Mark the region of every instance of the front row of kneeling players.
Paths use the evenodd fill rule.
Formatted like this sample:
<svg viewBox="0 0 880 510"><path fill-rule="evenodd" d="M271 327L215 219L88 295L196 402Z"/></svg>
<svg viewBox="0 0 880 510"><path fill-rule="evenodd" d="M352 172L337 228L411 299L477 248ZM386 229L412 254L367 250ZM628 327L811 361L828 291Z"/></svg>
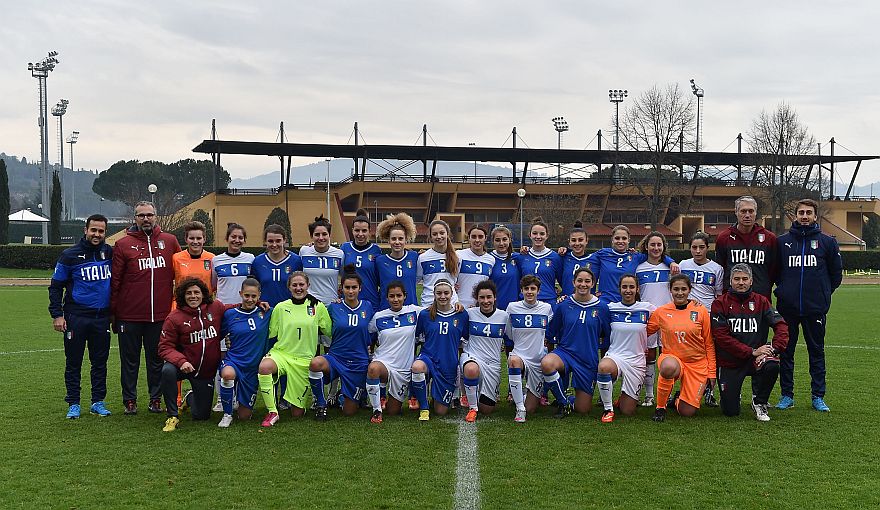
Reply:
<svg viewBox="0 0 880 510"><path fill-rule="evenodd" d="M607 304L592 294L594 274L585 267L575 271L573 281L574 293L561 299L555 308L537 299L541 282L532 274L521 278L522 299L501 310L496 308L496 289L491 281L480 282L473 290L476 306L466 309L454 302L454 284L442 279L435 283L433 303L427 307L406 304L405 285L396 281L385 289L389 308L375 314L371 304L358 298L362 282L353 270L342 278L343 301L326 306L309 293L309 276L299 271L287 278L291 297L272 309L260 301L260 282L249 277L241 286L242 304L231 307L211 299L203 283L193 278L182 283L176 291L177 308L164 324L158 353L165 361L161 383L169 415L164 431L178 427L177 382L188 378L193 392L184 399L196 421L210 418L213 378L219 365L224 416L218 426L227 427L233 422L233 399L239 400L238 419L249 419L259 392L269 412L261 424L268 428L279 421L276 392L283 377L282 399L289 403L294 417L304 415L310 387L318 421L327 418L324 384L340 379L343 415L355 414L366 391L374 423L382 423L383 411L398 415L410 390L419 402L419 421L429 420L429 390L437 415L448 413L460 373L469 405L466 420L473 423L479 414L492 414L499 399L502 345L506 338L514 343L508 359L508 379L517 422L524 422L547 391L557 399L556 417L591 411L594 386L599 387L603 423L614 420L614 406L628 416L635 413L648 358L653 359L655 346L648 341L658 331L663 352L658 359L659 372L655 421L664 421L668 409L690 417L698 411L705 384L720 379L722 413L731 417L740 413L740 391L746 376L752 376L751 406L758 421L768 421L767 400L778 375L778 353L785 349L788 337L785 323L764 297L751 291L752 270L742 263L731 270L731 290L713 303L711 312L689 297L692 282L684 274L670 277L669 288L674 301L658 308L639 300L638 278L628 274L619 281L620 301ZM315 355L320 334L333 339L325 355ZM612 402L612 386L615 380L622 379L620 398ZM772 345L763 342L769 328L775 329ZM669 397L677 380L681 390ZM566 395L569 384L574 388L574 398Z"/></svg>

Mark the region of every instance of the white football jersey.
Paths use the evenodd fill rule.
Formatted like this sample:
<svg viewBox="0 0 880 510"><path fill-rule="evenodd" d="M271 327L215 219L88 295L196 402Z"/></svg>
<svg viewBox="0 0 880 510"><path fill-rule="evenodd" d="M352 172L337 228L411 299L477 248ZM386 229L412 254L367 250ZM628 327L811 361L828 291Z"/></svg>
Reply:
<svg viewBox="0 0 880 510"><path fill-rule="evenodd" d="M489 279L496 259L490 254L476 255L470 248L458 250L456 252L459 258L459 272L457 277L459 302L465 307L469 307L475 304L473 296L473 290L479 282Z"/></svg>
<svg viewBox="0 0 880 510"><path fill-rule="evenodd" d="M698 265L692 258L682 261L680 264L681 272L689 277L692 283L692 289L690 297L702 303L707 309L711 309L712 302L723 293L724 269L717 263L710 260L702 265Z"/></svg>
<svg viewBox="0 0 880 510"><path fill-rule="evenodd" d="M445 253L440 253L431 248L418 256L417 280L422 281L423 287L420 302L421 305L426 307L433 303L434 299L433 291L435 282L443 278L449 280L453 286L456 284L456 278L449 273L446 267L446 257ZM453 287L453 304L459 301L458 295Z"/></svg>
<svg viewBox="0 0 880 510"><path fill-rule="evenodd" d="M646 261L637 266L636 273L639 283L639 291L642 301L647 301L659 307L672 301L671 294L668 287L670 272L669 266L662 262L658 264L652 264Z"/></svg>
<svg viewBox="0 0 880 510"><path fill-rule="evenodd" d="M645 366L645 349L657 347L657 335L651 335L650 340L647 334L647 325L650 314L657 308L653 303L642 301L638 301L629 306L619 302L615 302L608 305L610 313L610 322L611 328L609 354L628 361L635 366Z"/></svg>
<svg viewBox="0 0 880 510"><path fill-rule="evenodd" d="M241 302L240 292L243 281L250 275L252 271L251 267L255 258L253 254L245 252L241 252L235 256L230 255L225 252L215 256L212 260L214 274L216 278L216 295L217 299L225 304L237 304Z"/></svg>
<svg viewBox="0 0 880 510"><path fill-rule="evenodd" d="M319 252L312 246L301 246L299 253L302 261L303 271L309 276L309 292L327 306L339 299L339 278L343 269L344 254L341 249L331 246L324 252Z"/></svg>
<svg viewBox="0 0 880 510"><path fill-rule="evenodd" d="M485 317L478 307L467 309L469 320L469 338L464 345L463 352L485 363L499 364L501 351L506 331L508 316L506 311L496 309L490 317Z"/></svg>
<svg viewBox="0 0 880 510"><path fill-rule="evenodd" d="M538 364L547 352L545 346L546 330L553 315L552 306L546 302L538 301L533 305L529 305L522 301L511 302L507 308L508 320L507 336L514 342L512 353L527 361Z"/></svg>
<svg viewBox="0 0 880 510"><path fill-rule="evenodd" d="M378 345L375 351L373 359L381 361L392 368L399 369L409 369L413 363L414 355L416 326L418 315L423 308L416 305L404 305L400 311L394 312L390 309L381 310L375 314L369 325L369 331L378 335Z"/></svg>

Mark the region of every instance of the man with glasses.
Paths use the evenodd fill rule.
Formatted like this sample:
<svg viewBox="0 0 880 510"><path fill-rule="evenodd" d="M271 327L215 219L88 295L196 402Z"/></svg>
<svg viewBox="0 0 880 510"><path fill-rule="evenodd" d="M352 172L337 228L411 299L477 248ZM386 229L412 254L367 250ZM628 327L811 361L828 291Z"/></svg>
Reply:
<svg viewBox="0 0 880 510"><path fill-rule="evenodd" d="M158 224L155 207L151 202L141 201L135 207L135 225L129 229L124 237L117 241L113 249L111 287L111 308L114 318L114 330L118 335L121 365L121 381L125 415L137 414L137 386L140 353L143 346L147 370L147 380L150 399L149 411L153 413L163 413L161 406L160 375L163 363L157 352L159 338L164 320L170 311L173 298L174 270L172 256L182 250L175 236L162 231Z"/></svg>

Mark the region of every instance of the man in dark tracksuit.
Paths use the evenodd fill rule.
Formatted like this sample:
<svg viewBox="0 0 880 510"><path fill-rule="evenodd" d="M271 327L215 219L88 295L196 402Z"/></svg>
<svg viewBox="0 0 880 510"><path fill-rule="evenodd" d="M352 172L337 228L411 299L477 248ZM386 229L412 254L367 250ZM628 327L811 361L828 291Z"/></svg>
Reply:
<svg viewBox="0 0 880 510"><path fill-rule="evenodd" d="M786 348L788 341L787 327L781 315L773 308L767 298L751 289L752 281L752 269L742 262L731 267L730 289L714 301L711 308L712 334L716 349L717 383L720 388L722 413L727 416L740 415L740 394L745 377L752 376L752 391L751 406L758 421L770 421L767 411L768 399L779 373L778 355ZM767 344L766 340L770 327L774 330L773 344Z"/></svg>
<svg viewBox="0 0 880 510"><path fill-rule="evenodd" d="M826 374L824 348L824 341L826 326L826 315L830 307L832 294L842 282L842 261L838 244L834 238L822 233L817 221L817 203L809 198L798 202L795 221L789 232L779 238L779 265L781 269L775 292L777 299L777 307L788 325L790 339L787 347L780 357L780 373L781 399L776 406L779 410L794 407L794 383L793 378L795 349L798 337L798 326L802 328L808 352L811 381L812 405L815 410L826 412L831 410L824 401L826 388L825 379Z"/></svg>
<svg viewBox="0 0 880 510"><path fill-rule="evenodd" d="M104 242L107 224L107 218L101 215L92 215L86 221L83 238L75 245L63 251L56 265L49 289L49 310L55 330L64 334L66 401L69 405L67 419L80 418L81 371L85 348L88 346L91 369L91 414L106 416L112 414L105 408L107 363L110 345L110 292L112 249Z"/></svg>

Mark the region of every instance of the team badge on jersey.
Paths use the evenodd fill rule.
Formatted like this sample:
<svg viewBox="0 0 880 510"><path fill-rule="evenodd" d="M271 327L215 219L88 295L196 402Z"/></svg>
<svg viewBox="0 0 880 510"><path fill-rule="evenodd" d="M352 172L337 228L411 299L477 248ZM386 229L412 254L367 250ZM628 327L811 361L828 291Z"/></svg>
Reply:
<svg viewBox="0 0 880 510"><path fill-rule="evenodd" d="M406 261L406 265L408 269L412 269L412 261L408 261L410 260Z"/></svg>
<svg viewBox="0 0 880 510"><path fill-rule="evenodd" d="M458 319L454 319L453 322L453 326L456 327L458 326Z"/></svg>
<svg viewBox="0 0 880 510"><path fill-rule="evenodd" d="M361 310L360 315L362 319L366 319L366 312Z"/></svg>
<svg viewBox="0 0 880 510"><path fill-rule="evenodd" d="M105 253L102 251L100 254L101 259L104 260L105 260Z"/></svg>
<svg viewBox="0 0 880 510"><path fill-rule="evenodd" d="M310 316L314 316L315 314L315 307L311 305L310 304L307 308L307 314Z"/></svg>
<svg viewBox="0 0 880 510"><path fill-rule="evenodd" d="M203 262L204 270L209 271L211 268L211 264L209 260L206 260Z"/></svg>
<svg viewBox="0 0 880 510"><path fill-rule="evenodd" d="M698 316L698 312L694 311L693 310L690 314L690 319L691 317L692 322L696 323L697 321Z"/></svg>
<svg viewBox="0 0 880 510"><path fill-rule="evenodd" d="M547 321L546 317L542 317L540 322L542 327L546 327L547 325Z"/></svg>
<svg viewBox="0 0 880 510"><path fill-rule="evenodd" d="M410 324L414 324L415 322L415 318L412 314L408 314L407 316L407 320Z"/></svg>
<svg viewBox="0 0 880 510"><path fill-rule="evenodd" d="M763 243L765 239L765 234L761 233L759 233L757 237L758 237L758 241L761 243Z"/></svg>
<svg viewBox="0 0 880 510"><path fill-rule="evenodd" d="M552 266L551 265L551 261L550 260L546 260L548 261L545 261L545 265L548 267Z"/></svg>
<svg viewBox="0 0 880 510"><path fill-rule="evenodd" d="M163 240L159 240L158 239L157 244L160 250L161 249L165 249L165 244Z"/></svg>
<svg viewBox="0 0 880 510"><path fill-rule="evenodd" d="M289 266L285 266L285 273L288 274L291 272L291 267Z"/></svg>
<svg viewBox="0 0 880 510"><path fill-rule="evenodd" d="M818 240L811 240L810 244L811 248L815 250L816 249L818 248Z"/></svg>
<svg viewBox="0 0 880 510"><path fill-rule="evenodd" d="M640 314L640 318L641 322L646 322L647 320L647 314L644 312L643 312Z"/></svg>
<svg viewBox="0 0 880 510"><path fill-rule="evenodd" d="M260 319L264 319L265 316L263 311L260 311L258 314Z"/></svg>
<svg viewBox="0 0 880 510"><path fill-rule="evenodd" d="M750 301L749 303L749 307L750 311L754 311L755 309L755 303Z"/></svg>
<svg viewBox="0 0 880 510"><path fill-rule="evenodd" d="M212 321L213 319L212 320L212 315L211 313L207 313L207 317L208 321Z"/></svg>
<svg viewBox="0 0 880 510"><path fill-rule="evenodd" d="M595 310L595 308L592 312L592 317L596 318L598 315L598 310Z"/></svg>

